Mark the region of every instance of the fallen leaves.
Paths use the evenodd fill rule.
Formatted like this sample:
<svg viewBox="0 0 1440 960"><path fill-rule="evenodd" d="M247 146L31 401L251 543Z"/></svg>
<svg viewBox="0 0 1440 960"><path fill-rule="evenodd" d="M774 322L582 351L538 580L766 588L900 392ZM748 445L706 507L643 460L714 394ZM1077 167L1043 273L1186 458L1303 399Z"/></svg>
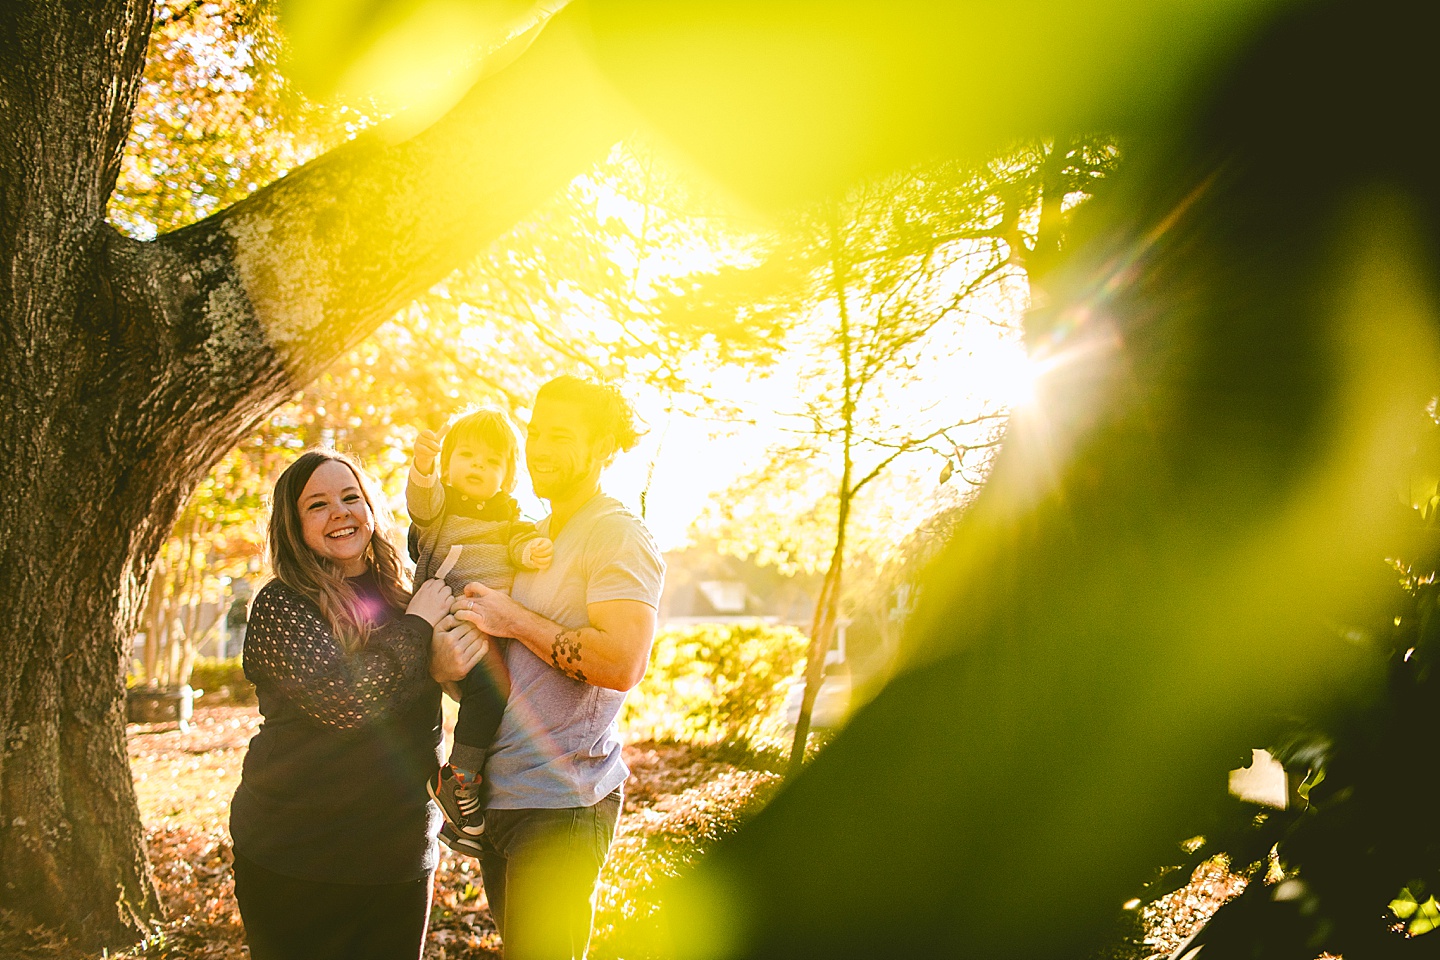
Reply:
<svg viewBox="0 0 1440 960"><path fill-rule="evenodd" d="M1242 892L1247 884L1247 876L1231 872L1226 861L1217 858L1205 861L1196 868L1185 886L1157 900L1142 911L1146 933L1143 943L1154 957L1167 956L1187 938L1225 902Z"/></svg>
<svg viewBox="0 0 1440 960"><path fill-rule="evenodd" d="M174 724L130 724L127 745L155 881L168 917L142 945L107 956L113 960L244 960L248 955L233 892L232 854L227 826L229 803L239 780L245 751L261 720L254 706L199 707L189 731L178 730ZM718 837L735 828L741 810L780 779L771 772L743 768L711 751L679 745L646 744L626 748L626 759L632 770L616 841L600 882L592 957L613 957L626 925L653 913L653 885L683 868ZM500 943L483 889L478 861L441 847L426 955L430 960L475 960L500 957ZM99 960L101 955L79 951L46 930L21 930L12 918L0 914L0 956L17 960Z"/></svg>
<svg viewBox="0 0 1440 960"><path fill-rule="evenodd" d="M156 885L169 918L142 945L107 956L116 960L244 960L248 955L233 893L232 856L227 826L229 801L238 783L245 749L260 723L254 706L214 706L197 709L192 728L181 732L172 724L133 724L128 729L128 749ZM619 828L597 890L595 932L590 955L600 960L641 953L663 883L686 869L717 841L737 829L748 812L778 789L781 777L769 764L739 751L674 744L642 743L625 748L630 771ZM425 956L431 960L499 960L500 944L483 889L478 861L442 848ZM1146 910L1146 947L1155 952L1171 948L1245 882L1216 863L1197 870L1190 884ZM45 929L22 929L13 917L0 912L0 956L17 960L100 960L101 955L79 951Z"/></svg>

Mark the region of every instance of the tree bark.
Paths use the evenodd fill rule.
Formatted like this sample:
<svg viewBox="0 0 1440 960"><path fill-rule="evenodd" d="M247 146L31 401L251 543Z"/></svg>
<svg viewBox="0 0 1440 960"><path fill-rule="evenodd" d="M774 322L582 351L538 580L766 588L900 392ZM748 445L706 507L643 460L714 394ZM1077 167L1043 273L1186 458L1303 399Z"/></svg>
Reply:
<svg viewBox="0 0 1440 960"><path fill-rule="evenodd" d="M148 0L0 4L0 254L0 483L7 494L0 506L0 659L0 906L95 945L131 942L161 911L148 871L138 810L125 752L122 663L142 613L154 559L192 487L253 424L391 314L503 231L624 135L629 121L594 73L567 23L553 23L521 61L479 84L445 119L410 140L392 144L381 131L346 145L208 220L144 244L121 236L103 220L133 110L151 17Z"/></svg>

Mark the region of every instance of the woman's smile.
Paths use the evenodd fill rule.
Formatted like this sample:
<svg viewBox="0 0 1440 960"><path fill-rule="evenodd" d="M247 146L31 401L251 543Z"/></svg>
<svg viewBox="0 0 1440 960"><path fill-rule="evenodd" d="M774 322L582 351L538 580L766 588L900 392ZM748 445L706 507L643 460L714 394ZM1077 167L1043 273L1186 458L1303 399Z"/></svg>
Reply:
<svg viewBox="0 0 1440 960"><path fill-rule="evenodd" d="M298 504L304 542L315 553L338 564L346 576L357 576L369 569L366 556L374 530L374 520L356 477L345 464L339 461L327 461L314 471L301 494Z"/></svg>

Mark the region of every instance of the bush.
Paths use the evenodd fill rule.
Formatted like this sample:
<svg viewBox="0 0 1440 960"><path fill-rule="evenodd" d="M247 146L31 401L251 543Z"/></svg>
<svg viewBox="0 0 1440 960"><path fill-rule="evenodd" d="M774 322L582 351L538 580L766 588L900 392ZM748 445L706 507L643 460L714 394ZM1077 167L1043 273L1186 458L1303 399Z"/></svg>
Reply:
<svg viewBox="0 0 1440 960"><path fill-rule="evenodd" d="M703 624L666 629L657 634L649 668L643 681L628 697L621 721L632 739L672 740L701 743L746 742L779 730L786 682L796 676L809 640L795 628L755 624Z"/></svg>
<svg viewBox="0 0 1440 960"><path fill-rule="evenodd" d="M244 676L241 657L237 656L232 658L196 658L190 680L190 687L205 691L205 699L209 702L224 700L239 703L250 703L255 701L254 687Z"/></svg>

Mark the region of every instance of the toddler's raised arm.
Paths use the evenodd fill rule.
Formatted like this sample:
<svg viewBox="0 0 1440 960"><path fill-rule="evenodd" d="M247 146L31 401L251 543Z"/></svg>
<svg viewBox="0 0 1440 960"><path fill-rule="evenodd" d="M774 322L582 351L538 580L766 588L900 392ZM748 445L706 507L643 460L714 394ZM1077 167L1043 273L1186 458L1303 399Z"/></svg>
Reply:
<svg viewBox="0 0 1440 960"><path fill-rule="evenodd" d="M406 505L411 521L420 526L426 526L440 514L444 504L444 491L434 474L436 460L441 448L439 439L433 431L423 429L417 438L406 483Z"/></svg>

